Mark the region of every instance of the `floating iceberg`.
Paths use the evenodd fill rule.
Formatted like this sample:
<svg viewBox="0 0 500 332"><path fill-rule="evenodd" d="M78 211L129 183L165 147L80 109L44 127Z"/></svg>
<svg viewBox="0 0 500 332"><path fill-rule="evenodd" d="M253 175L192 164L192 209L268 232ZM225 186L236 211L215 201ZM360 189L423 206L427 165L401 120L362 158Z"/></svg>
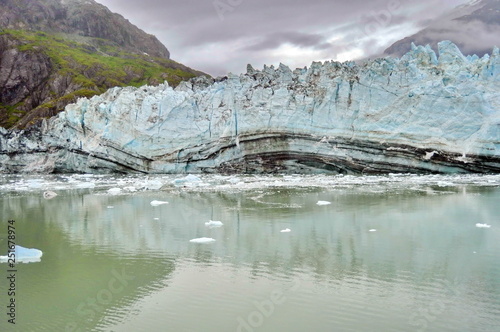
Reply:
<svg viewBox="0 0 500 332"><path fill-rule="evenodd" d="M476 223L476 227L481 228L489 228L492 226L485 223L484 224L480 223Z"/></svg>
<svg viewBox="0 0 500 332"><path fill-rule="evenodd" d="M203 238L196 238L189 241L189 242L194 243L201 243L199 244L207 243L211 243L216 241L215 239L211 238L201 237Z"/></svg>
<svg viewBox="0 0 500 332"><path fill-rule="evenodd" d="M219 227L223 226L223 223L220 221L214 221L210 220L209 222L205 222L205 225L209 227Z"/></svg>
<svg viewBox="0 0 500 332"><path fill-rule="evenodd" d="M282 233L292 232L291 231L291 229L287 228L286 229L279 231Z"/></svg>
<svg viewBox="0 0 500 332"><path fill-rule="evenodd" d="M173 180L172 183L176 186L189 186L200 185L203 181L198 177L194 175L190 174L182 178Z"/></svg>
<svg viewBox="0 0 500 332"><path fill-rule="evenodd" d="M43 197L48 200L51 199L55 198L57 195L58 194L52 191L46 191L43 193Z"/></svg>
<svg viewBox="0 0 500 332"><path fill-rule="evenodd" d="M374 229L370 229L369 232L375 232L378 230Z"/></svg>
<svg viewBox="0 0 500 332"><path fill-rule="evenodd" d="M30 248L26 248L19 245L16 245L14 251L15 255L15 263L23 263L40 262L43 254L41 250ZM9 256L0 256L0 263L3 263L8 262L9 258ZM10 258L14 258L14 257L10 257Z"/></svg>
<svg viewBox="0 0 500 332"><path fill-rule="evenodd" d="M332 203L328 201L318 201L316 204L320 206L326 205L330 205Z"/></svg>
<svg viewBox="0 0 500 332"><path fill-rule="evenodd" d="M168 204L170 203L166 201L162 201L154 200L150 202L150 205L153 206L157 206L167 204Z"/></svg>
<svg viewBox="0 0 500 332"><path fill-rule="evenodd" d="M121 193L122 191L122 189L120 188L110 188L109 190L108 188L108 193L112 195L117 195Z"/></svg>

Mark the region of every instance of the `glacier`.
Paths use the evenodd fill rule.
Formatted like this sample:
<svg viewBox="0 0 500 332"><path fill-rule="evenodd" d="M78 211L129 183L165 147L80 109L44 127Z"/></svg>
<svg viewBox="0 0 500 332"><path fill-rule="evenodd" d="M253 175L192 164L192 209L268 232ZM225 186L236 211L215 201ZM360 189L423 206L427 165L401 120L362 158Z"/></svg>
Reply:
<svg viewBox="0 0 500 332"><path fill-rule="evenodd" d="M293 70L282 64L257 70L248 64L247 73L214 79L203 77L182 83L174 89L166 84L155 86L112 88L103 94L66 106L65 111L35 127L22 131L0 129L0 172L49 173L71 172L92 173L291 173L374 174L393 173L496 173L500 171L500 53L497 46L485 57L464 56L455 44L444 41L438 44L438 54L428 46L412 46L412 50L401 58L381 58L358 64L354 62L313 62L310 67Z"/></svg>

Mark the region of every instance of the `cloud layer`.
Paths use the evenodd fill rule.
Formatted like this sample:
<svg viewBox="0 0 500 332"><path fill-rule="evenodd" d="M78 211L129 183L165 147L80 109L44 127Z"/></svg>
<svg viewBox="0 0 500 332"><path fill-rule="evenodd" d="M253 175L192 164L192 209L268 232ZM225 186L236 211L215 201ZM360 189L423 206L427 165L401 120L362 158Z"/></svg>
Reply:
<svg viewBox="0 0 500 332"><path fill-rule="evenodd" d="M127 0L96 0L119 13L144 30L157 36L169 49L174 60L216 76L230 72L239 73L244 71L248 62L257 68L282 62L292 67L304 67L313 61L358 59L381 53L388 45L419 30L428 22L466 0L353 0L347 1L301 0L155 0L131 1Z"/></svg>

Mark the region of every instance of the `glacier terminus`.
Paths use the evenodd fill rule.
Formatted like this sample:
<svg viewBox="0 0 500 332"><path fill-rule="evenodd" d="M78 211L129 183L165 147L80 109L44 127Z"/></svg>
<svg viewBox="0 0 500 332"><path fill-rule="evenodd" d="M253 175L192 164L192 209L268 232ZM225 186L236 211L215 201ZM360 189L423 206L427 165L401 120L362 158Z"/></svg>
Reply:
<svg viewBox="0 0 500 332"><path fill-rule="evenodd" d="M102 94L67 106L64 112L24 131L0 129L1 172L33 172L44 173L67 172L104 173L110 172L169 173L341 173L350 174L411 173L487 173L500 171L500 57L498 47L485 57L464 56L455 44L444 40L438 46L438 55L429 47L412 45L412 50L401 58L381 58L358 64L351 62L315 62L308 68L292 70L283 64L256 70L249 65L245 74L213 79L203 77L182 83L174 89L166 84L155 86L113 88Z"/></svg>

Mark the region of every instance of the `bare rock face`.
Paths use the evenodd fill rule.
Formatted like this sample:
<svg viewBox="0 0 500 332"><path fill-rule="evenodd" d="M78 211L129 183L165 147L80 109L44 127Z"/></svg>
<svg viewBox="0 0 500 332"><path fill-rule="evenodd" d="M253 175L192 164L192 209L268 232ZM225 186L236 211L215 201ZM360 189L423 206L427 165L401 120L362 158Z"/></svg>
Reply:
<svg viewBox="0 0 500 332"><path fill-rule="evenodd" d="M154 36L146 33L132 24L122 16L111 12L108 8L91 0L5 0L0 3L0 28L40 31L52 33L64 33L68 35L72 35L78 40L78 36L92 38L97 38L110 41L130 52L142 54L147 53L152 56L169 59L170 54L166 47ZM101 40L88 40L90 44L104 42Z"/></svg>
<svg viewBox="0 0 500 332"><path fill-rule="evenodd" d="M44 94L40 88L46 83L52 71L52 64L49 58L41 52L26 52L20 51L17 47L20 43L8 35L0 35L0 104L14 105L24 100L26 109L30 109L40 104L44 98ZM3 112L0 117L5 116Z"/></svg>

